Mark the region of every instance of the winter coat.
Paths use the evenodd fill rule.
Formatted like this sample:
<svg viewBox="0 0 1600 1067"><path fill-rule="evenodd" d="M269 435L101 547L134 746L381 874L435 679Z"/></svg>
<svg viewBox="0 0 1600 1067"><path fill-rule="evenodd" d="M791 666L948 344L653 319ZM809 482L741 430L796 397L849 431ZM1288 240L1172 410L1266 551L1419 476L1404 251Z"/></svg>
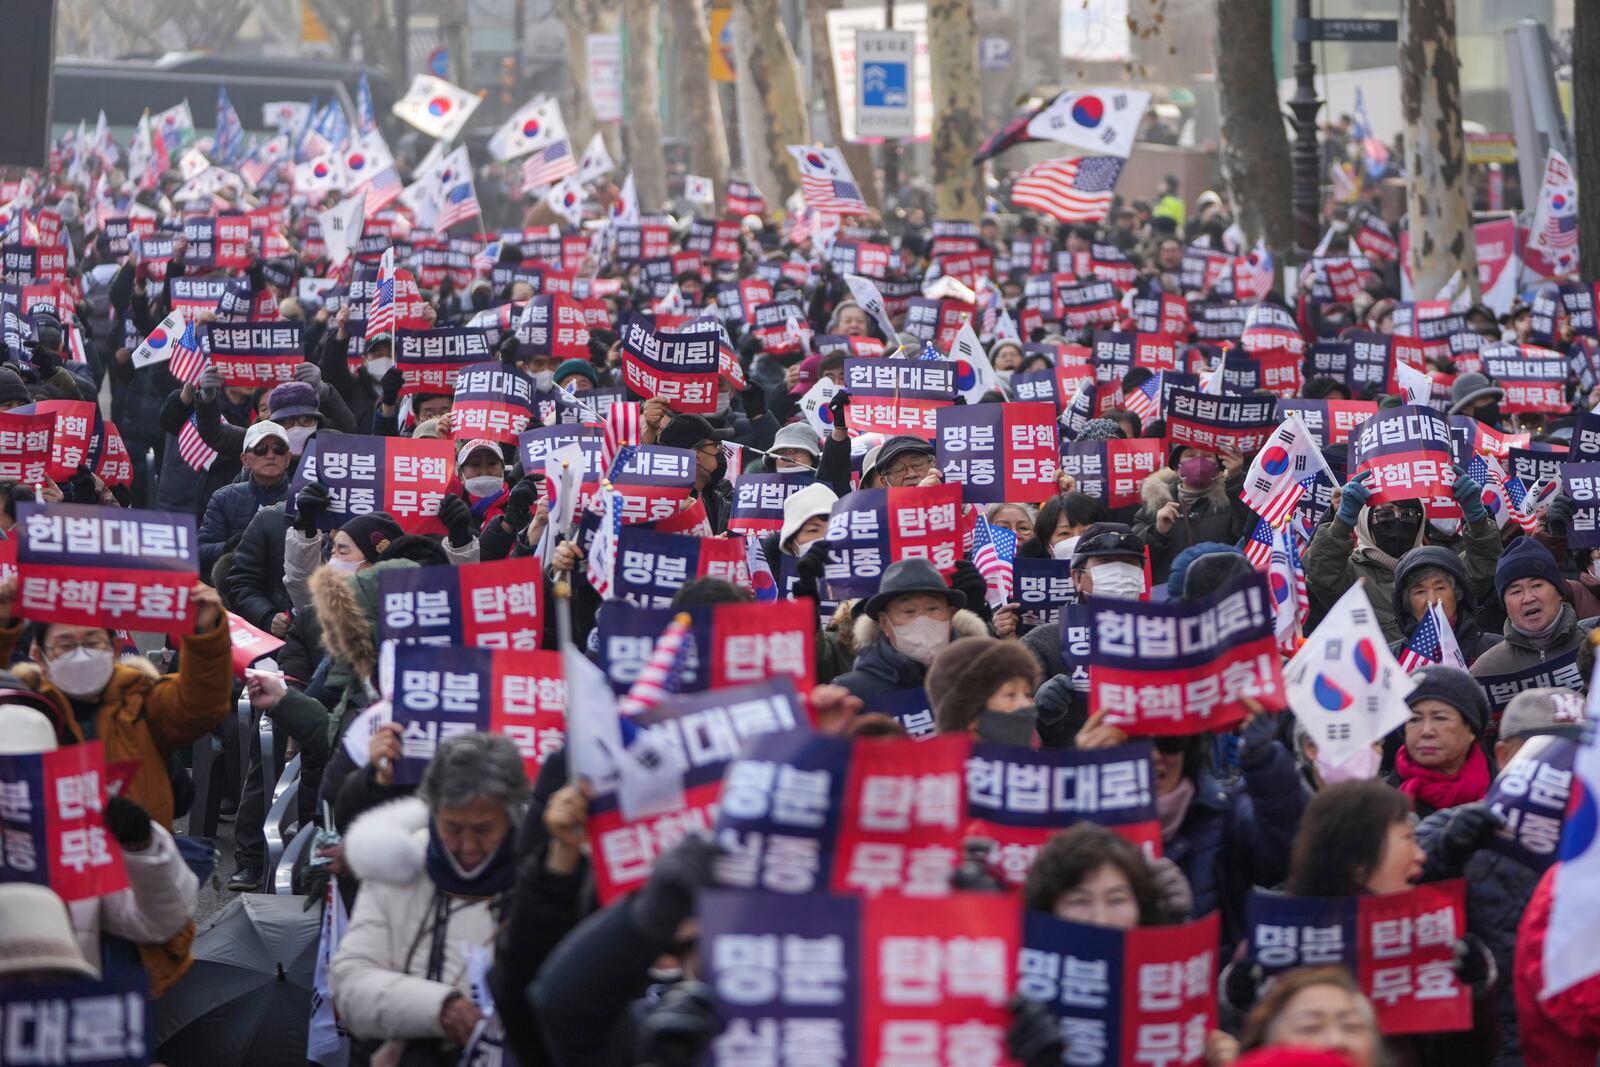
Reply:
<svg viewBox="0 0 1600 1067"><path fill-rule="evenodd" d="M1160 468L1146 477L1141 486L1142 504L1132 523L1133 534L1149 548L1152 581L1157 584L1165 583L1173 560L1184 549L1201 542L1237 543L1249 533L1253 525L1252 514L1237 497L1237 487L1232 480L1219 475L1203 495L1164 534L1157 529L1157 515L1162 507L1179 499L1180 473L1170 468Z"/></svg>
<svg viewBox="0 0 1600 1067"><path fill-rule="evenodd" d="M1580 574L1579 578L1566 580L1568 592L1578 618L1582 620L1600 616L1600 583L1594 583Z"/></svg>
<svg viewBox="0 0 1600 1067"><path fill-rule="evenodd" d="M861 650L856 657L853 669L833 679L833 684L846 688L851 694L868 702L881 695L901 689L922 687L928 667L897 651L882 635L876 620L864 615L855 621L854 634L856 646ZM955 637L989 636L989 629L980 617L966 609L955 613L950 623Z"/></svg>
<svg viewBox="0 0 1600 1067"><path fill-rule="evenodd" d="M224 598L229 609L260 629L270 630L272 620L276 615L290 611L293 605L284 583L284 545L288 523L284 504L279 503L263 509L252 518L235 550L233 564L225 582Z"/></svg>
<svg viewBox="0 0 1600 1067"><path fill-rule="evenodd" d="M204 477L181 458L176 433L192 412L192 406L183 403L180 391L174 390L165 398L156 431L164 436L164 441L159 472L155 480L156 484L155 508L183 513L197 513Z"/></svg>
<svg viewBox="0 0 1600 1067"><path fill-rule="evenodd" d="M329 330L325 337L318 362L324 383L340 396L344 401L357 433L371 432L378 403L376 384L363 366L352 373L347 362L348 338L339 336L339 330Z"/></svg>
<svg viewBox="0 0 1600 1067"><path fill-rule="evenodd" d="M362 884L350 922L330 966L330 983L339 1017L356 1038L400 1041L444 1038L440 1015L446 999L453 993L472 994L467 953L471 945L492 948L497 923L489 898L449 898L442 966L436 979L427 976L439 897L445 894L430 879L425 868L429 815L424 801L407 797L373 810L358 818L344 838L344 860Z"/></svg>
<svg viewBox="0 0 1600 1067"><path fill-rule="evenodd" d="M1390 644L1405 639L1395 615L1393 564L1375 556L1376 550L1365 530L1359 531L1336 517L1319 526L1303 558L1309 591L1325 608L1333 606L1349 587L1365 577L1367 596ZM1466 586L1479 602L1493 594L1493 573L1501 551L1500 533L1492 518L1487 517L1465 525L1459 555L1467 579ZM1362 509L1360 522L1364 527L1370 509ZM1417 546L1422 544L1423 530L1419 530Z"/></svg>
<svg viewBox="0 0 1600 1067"><path fill-rule="evenodd" d="M1514 965L1515 1000L1524 1062L1542 1067L1594 1067L1600 1052L1600 976L1592 976L1546 999L1539 996L1545 986L1543 956L1550 918L1554 880L1560 865L1554 865L1541 877L1518 926Z"/></svg>
<svg viewBox="0 0 1600 1067"><path fill-rule="evenodd" d="M267 507L285 500L290 480L286 474L274 488L262 488L246 475L246 480L234 482L215 491L207 503L198 531L202 577L208 581L216 561L225 553L235 549L255 515Z"/></svg>
<svg viewBox="0 0 1600 1067"><path fill-rule="evenodd" d="M311 538L291 527L287 530L284 544L282 580L291 601L298 611L311 603L310 581L313 575L324 564L324 546L329 540L329 535L321 531ZM450 563L458 565L478 562L478 540L474 538L459 548L451 544L447 536L440 539L441 547Z"/></svg>
<svg viewBox="0 0 1600 1067"><path fill-rule="evenodd" d="M1561 609L1566 620L1564 632L1546 648L1540 649L1533 646L1508 618L1503 629L1504 640L1483 653L1470 669L1472 676L1478 679L1521 672L1562 656L1577 649L1587 636L1588 628L1580 625L1572 608L1564 604ZM1559 675L1533 684L1569 688L1582 693L1586 688L1586 682L1575 662Z"/></svg>
<svg viewBox="0 0 1600 1067"><path fill-rule="evenodd" d="M1477 604L1460 558L1452 551L1441 546L1427 546L1417 552L1404 569L1396 569L1391 588L1391 609L1395 623L1402 633L1402 640L1392 643L1391 652L1398 657L1420 621L1413 617L1406 591L1413 575L1424 568L1432 567L1446 571L1453 579L1457 592L1456 616L1452 626L1456 640L1469 667L1486 651L1502 641L1499 635L1483 633L1476 620Z"/></svg>
<svg viewBox="0 0 1600 1067"><path fill-rule="evenodd" d="M1445 810L1432 813L1419 824L1416 833L1418 844L1430 855L1424 881L1465 876L1467 889L1466 930L1482 939L1492 953L1499 978L1496 1007L1501 1035L1498 1061L1508 1067L1521 1061L1515 997L1512 980L1518 920L1527 908L1542 874L1507 855L1485 849L1474 854L1462 871L1438 869L1435 861L1451 811Z"/></svg>
<svg viewBox="0 0 1600 1067"><path fill-rule="evenodd" d="M129 887L113 893L71 902L68 906L76 940L85 959L97 963L101 958L101 934L105 933L157 949L187 929L198 901L198 880L185 861L169 831L152 823L150 845L140 853L121 849ZM152 974L151 996L160 996L182 972L175 970Z"/></svg>

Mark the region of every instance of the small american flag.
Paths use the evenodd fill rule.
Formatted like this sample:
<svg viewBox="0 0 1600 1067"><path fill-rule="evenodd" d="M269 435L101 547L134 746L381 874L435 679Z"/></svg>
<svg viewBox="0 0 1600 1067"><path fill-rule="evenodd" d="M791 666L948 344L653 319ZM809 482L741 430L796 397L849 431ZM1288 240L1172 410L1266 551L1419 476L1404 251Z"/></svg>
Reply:
<svg viewBox="0 0 1600 1067"><path fill-rule="evenodd" d="M1509 518L1517 523L1525 533L1531 534L1537 530L1538 522L1537 508L1528 502L1529 495L1521 479L1515 476L1505 478L1504 485L1505 497L1509 512Z"/></svg>
<svg viewBox="0 0 1600 1067"><path fill-rule="evenodd" d="M601 450L601 469L608 472L622 447L640 444L641 437L642 405L638 402L625 402L619 401L612 404L605 423L605 430Z"/></svg>
<svg viewBox="0 0 1600 1067"><path fill-rule="evenodd" d="M1243 549L1246 556L1256 569L1265 571L1271 567L1275 531L1273 527L1263 519L1258 518L1250 537Z"/></svg>
<svg viewBox="0 0 1600 1067"><path fill-rule="evenodd" d="M456 224L480 216L481 210L476 196L472 178L469 172L458 182L445 190L441 198L440 209L434 225L438 231L444 231Z"/></svg>
<svg viewBox="0 0 1600 1067"><path fill-rule="evenodd" d="M925 341L924 347L919 357L920 360L939 360L944 358L937 350L931 340Z"/></svg>
<svg viewBox="0 0 1600 1067"><path fill-rule="evenodd" d="M1015 533L1007 528L991 526L983 514L978 514L973 536L972 561L988 583L985 602L994 607L1000 607L1010 601L1014 586L1014 562L1017 540Z"/></svg>
<svg viewBox="0 0 1600 1067"><path fill-rule="evenodd" d="M377 213L399 198L404 189L397 170L393 165L380 170L364 187L366 197L364 209L365 217L370 219Z"/></svg>
<svg viewBox="0 0 1600 1067"><path fill-rule="evenodd" d="M690 629L693 618L686 612L681 612L674 617L656 641L650 657L627 694L619 703L618 710L622 715L636 715L655 708L677 692L689 667L695 660L695 643Z"/></svg>
<svg viewBox="0 0 1600 1067"><path fill-rule="evenodd" d="M800 179L801 190L807 205L816 211L844 215L863 214L868 210L858 186L851 179L802 175Z"/></svg>
<svg viewBox="0 0 1600 1067"><path fill-rule="evenodd" d="M484 274L490 273L500 258L502 247L501 241L495 241L487 244L482 250L475 254L472 261L474 270Z"/></svg>
<svg viewBox="0 0 1600 1067"><path fill-rule="evenodd" d="M599 527L591 544L587 563L586 574L592 588L603 598L609 597L613 586L617 549L621 531L623 506L621 495L614 490L609 482L603 482L596 503L601 518Z"/></svg>
<svg viewBox="0 0 1600 1067"><path fill-rule="evenodd" d="M762 193L751 183L743 181L729 181L725 201L728 211L741 215L763 215L766 210L766 202Z"/></svg>
<svg viewBox="0 0 1600 1067"><path fill-rule="evenodd" d="M1413 631L1400 655L1399 666L1409 673L1433 663L1440 663L1466 670L1466 664L1450 623L1438 602L1433 602Z"/></svg>
<svg viewBox="0 0 1600 1067"><path fill-rule="evenodd" d="M179 454L185 463L197 472L203 472L209 469L220 454L204 442L199 432L196 417L192 414L182 426L178 435Z"/></svg>
<svg viewBox="0 0 1600 1067"><path fill-rule="evenodd" d="M1234 294L1236 299L1243 300L1249 299L1262 300L1271 294L1274 282L1274 261L1263 240L1259 240L1249 255L1234 259Z"/></svg>
<svg viewBox="0 0 1600 1067"><path fill-rule="evenodd" d="M1125 397L1123 404L1124 409L1138 416L1143 424L1160 416L1160 403L1163 381L1163 372L1158 372Z"/></svg>
<svg viewBox="0 0 1600 1067"><path fill-rule="evenodd" d="M368 310L365 331L366 337L374 337L383 334L394 334L397 322L394 250L392 246L383 252L380 260L375 292Z"/></svg>
<svg viewBox="0 0 1600 1067"><path fill-rule="evenodd" d="M209 362L203 350L197 335L194 321L190 320L185 322L185 329L174 345L174 349L169 361L169 372L180 381L191 385L197 383Z"/></svg>
<svg viewBox="0 0 1600 1067"><path fill-rule="evenodd" d="M569 139L563 138L552 143L541 150L533 152L523 163L521 191L525 194L557 182L578 172L578 165L573 156Z"/></svg>
<svg viewBox="0 0 1600 1067"><path fill-rule="evenodd" d="M1065 222L1099 222L1109 211L1124 162L1122 158L1094 156L1049 160L1034 165L1018 176L1012 187L1011 198L1013 205L1034 208Z"/></svg>

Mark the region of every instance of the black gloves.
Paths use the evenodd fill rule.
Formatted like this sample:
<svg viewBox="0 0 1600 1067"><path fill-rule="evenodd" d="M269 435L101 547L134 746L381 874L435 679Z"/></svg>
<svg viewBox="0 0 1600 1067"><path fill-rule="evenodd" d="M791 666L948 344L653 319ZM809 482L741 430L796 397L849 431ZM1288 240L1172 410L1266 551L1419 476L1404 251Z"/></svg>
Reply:
<svg viewBox="0 0 1600 1067"><path fill-rule="evenodd" d="M293 527L309 538L317 534L319 515L329 507L329 493L327 487L318 482L311 482L304 486L296 497L297 515Z"/></svg>
<svg viewBox="0 0 1600 1067"><path fill-rule="evenodd" d="M1564 489L1547 506L1545 519L1548 532L1555 537L1565 537L1568 532L1573 513L1573 502Z"/></svg>
<svg viewBox="0 0 1600 1067"><path fill-rule="evenodd" d="M637 1062L662 1067L687 1067L697 1062L719 1029L715 997L710 987L702 982L687 980L672 986L640 1020Z"/></svg>
<svg viewBox="0 0 1600 1067"><path fill-rule="evenodd" d="M1240 733L1241 745L1240 754L1241 764L1257 768L1264 766L1270 759L1273 745L1278 735L1278 721L1275 715L1264 713L1254 716Z"/></svg>
<svg viewBox="0 0 1600 1067"><path fill-rule="evenodd" d="M1438 844L1435 857L1437 864L1452 872L1459 872L1477 851L1491 843L1500 827L1504 824L1504 819L1482 802L1460 805L1452 810Z"/></svg>
<svg viewBox="0 0 1600 1067"><path fill-rule="evenodd" d="M962 559L957 562L955 569L948 580L952 589L962 592L966 597L966 609L988 618L987 600L988 581L970 560Z"/></svg>
<svg viewBox="0 0 1600 1067"><path fill-rule="evenodd" d="M799 559L796 566L797 578L793 593L795 598L809 597L821 602L820 587L828 557L829 547L826 538L818 538L809 545L806 551Z"/></svg>
<svg viewBox="0 0 1600 1067"><path fill-rule="evenodd" d="M1485 942L1475 934L1467 933L1454 944L1454 969L1458 979L1462 984L1480 989L1493 982L1497 976L1494 959Z"/></svg>
<svg viewBox="0 0 1600 1067"><path fill-rule="evenodd" d="M538 495L538 482L534 476L530 475L519 480L508 494L503 511L504 519L514 532L520 533L532 522L532 515Z"/></svg>
<svg viewBox="0 0 1600 1067"><path fill-rule="evenodd" d="M120 846L131 851L139 851L149 846L152 837L150 816L139 804L120 796L114 796L107 799L103 813L103 819L108 830Z"/></svg>
<svg viewBox="0 0 1600 1067"><path fill-rule="evenodd" d="M829 400L829 407L832 417L832 425L840 428L847 427L846 418L850 397L848 390L841 388Z"/></svg>
<svg viewBox="0 0 1600 1067"><path fill-rule="evenodd" d="M664 943L672 942L681 923L693 914L696 892L714 884L714 864L722 850L709 838L690 836L660 856L646 885L634 895L630 904L634 920L646 934Z"/></svg>
<svg viewBox="0 0 1600 1067"><path fill-rule="evenodd" d="M450 543L453 547L462 548L472 540L472 516L470 508L460 496L448 494L440 502L437 513L439 519L447 528Z"/></svg>
<svg viewBox="0 0 1600 1067"><path fill-rule="evenodd" d="M739 394L743 408L748 419L755 422L767 409L767 398L764 388L757 383L751 382L744 391Z"/></svg>
<svg viewBox="0 0 1600 1067"><path fill-rule="evenodd" d="M1012 1059L1026 1067L1053 1067L1063 1061L1065 1046L1057 1017L1046 1005L1017 996L1012 999L1011 1006L1013 1013L1006 1035L1007 1049Z"/></svg>
<svg viewBox="0 0 1600 1067"><path fill-rule="evenodd" d="M404 377L398 366L389 369L383 376L380 383L381 387L381 404L387 407L393 407L398 403L400 391L404 384Z"/></svg>
<svg viewBox="0 0 1600 1067"><path fill-rule="evenodd" d="M1225 1001L1241 1013L1248 1013L1255 1003L1261 986L1265 980L1265 972L1261 965L1246 959L1232 962L1224 971L1222 978L1222 990Z"/></svg>

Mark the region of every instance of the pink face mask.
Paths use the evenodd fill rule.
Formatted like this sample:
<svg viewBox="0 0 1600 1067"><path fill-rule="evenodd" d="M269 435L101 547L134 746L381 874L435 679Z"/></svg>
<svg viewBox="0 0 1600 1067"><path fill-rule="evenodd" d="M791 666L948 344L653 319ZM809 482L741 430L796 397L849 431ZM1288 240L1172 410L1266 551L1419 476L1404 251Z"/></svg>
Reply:
<svg viewBox="0 0 1600 1067"><path fill-rule="evenodd" d="M1179 461L1178 470L1181 478L1185 483L1199 487L1209 486L1215 481L1218 471L1218 462L1210 457L1191 457Z"/></svg>
<svg viewBox="0 0 1600 1067"><path fill-rule="evenodd" d="M1381 762L1381 754L1367 746L1348 756L1339 764L1326 763L1320 751L1314 762L1321 779L1325 785L1331 785L1346 781L1370 780L1376 776Z"/></svg>

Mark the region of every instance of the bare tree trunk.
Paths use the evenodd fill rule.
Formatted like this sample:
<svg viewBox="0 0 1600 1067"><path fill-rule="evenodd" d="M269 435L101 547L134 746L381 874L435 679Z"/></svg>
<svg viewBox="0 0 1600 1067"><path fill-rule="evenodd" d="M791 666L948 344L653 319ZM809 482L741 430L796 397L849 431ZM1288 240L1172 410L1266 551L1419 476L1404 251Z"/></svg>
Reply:
<svg viewBox="0 0 1600 1067"><path fill-rule="evenodd" d="M468 21L468 0L433 0L438 17L440 36L448 52L450 81L464 88L469 88L472 60Z"/></svg>
<svg viewBox="0 0 1600 1067"><path fill-rule="evenodd" d="M582 152L597 129L602 133L609 153L614 160L621 156L620 134L617 122L597 123L589 96L588 75L588 35L594 33L615 32L619 24L616 0L560 0L553 8L565 31L567 63L571 87L570 95L563 103L563 112L574 153Z"/></svg>
<svg viewBox="0 0 1600 1067"><path fill-rule="evenodd" d="M734 97L735 127L738 133L737 171L758 187L772 209L779 210L783 205L777 178L774 173L765 131L765 119L759 91L746 73L750 68L755 47L755 31L751 14L743 4L735 3L731 10L735 54L736 80L732 87Z"/></svg>
<svg viewBox="0 0 1600 1067"><path fill-rule="evenodd" d="M627 33L626 68L627 76L628 114L623 128L628 165L634 171L638 201L644 213L660 212L667 199L667 176L662 144L659 96L658 31L658 6L656 0L628 0L624 5Z"/></svg>
<svg viewBox="0 0 1600 1067"><path fill-rule="evenodd" d="M691 172L711 179L716 188L717 204L722 202L730 172L729 152L720 99L710 75L709 65L711 44L709 26L703 0L668 0L668 15L678 63L678 99L683 109L685 133L689 146Z"/></svg>
<svg viewBox="0 0 1600 1067"><path fill-rule="evenodd" d="M1400 20L1400 64L1409 240L1409 263L1415 290L1421 299L1431 299L1459 269L1469 282L1475 299L1480 292L1470 203L1466 183L1465 141L1462 125L1454 0L1402 0Z"/></svg>
<svg viewBox="0 0 1600 1067"><path fill-rule="evenodd" d="M812 53L812 89L820 94L825 106L831 139L840 149L867 203L874 208L882 207L869 145L843 142L842 107L855 107L855 101L840 101L826 22L826 12L840 6L839 0L807 0L806 13Z"/></svg>
<svg viewBox="0 0 1600 1067"><path fill-rule="evenodd" d="M937 218L951 220L979 221L983 208L982 169L972 162L982 141L981 96L978 72L976 19L972 0L932 0L928 6L929 61L932 73L933 116L932 158Z"/></svg>
<svg viewBox="0 0 1600 1067"><path fill-rule="evenodd" d="M1578 183L1579 239L1580 269L1584 280L1591 283L1600 279L1600 5L1580 0L1574 7L1574 27L1572 51L1572 93L1574 109L1573 163ZM1530 206L1532 191L1524 189L1524 203Z"/></svg>
<svg viewBox="0 0 1600 1067"><path fill-rule="evenodd" d="M811 140L803 95L801 91L798 62L781 18L779 0L740 0L739 5L749 18L751 48L748 59L739 71L741 81L747 78L758 94L763 122L761 133L765 140L767 164L776 186L776 203L783 203L798 187L798 170L787 146L806 144Z"/></svg>
<svg viewBox="0 0 1600 1067"><path fill-rule="evenodd" d="M1272 0L1217 0L1215 45L1222 132L1222 164L1235 216L1251 245L1262 236L1270 248L1282 251L1294 247L1294 219L1290 197L1292 185L1289 144L1271 63L1260 59L1271 54Z"/></svg>
<svg viewBox="0 0 1600 1067"><path fill-rule="evenodd" d="M347 42L360 42L363 63L391 71L399 70L399 53L389 6L385 0L310 0L312 9L330 33L340 41L343 51L348 51ZM399 89L403 92L407 86L401 85Z"/></svg>

